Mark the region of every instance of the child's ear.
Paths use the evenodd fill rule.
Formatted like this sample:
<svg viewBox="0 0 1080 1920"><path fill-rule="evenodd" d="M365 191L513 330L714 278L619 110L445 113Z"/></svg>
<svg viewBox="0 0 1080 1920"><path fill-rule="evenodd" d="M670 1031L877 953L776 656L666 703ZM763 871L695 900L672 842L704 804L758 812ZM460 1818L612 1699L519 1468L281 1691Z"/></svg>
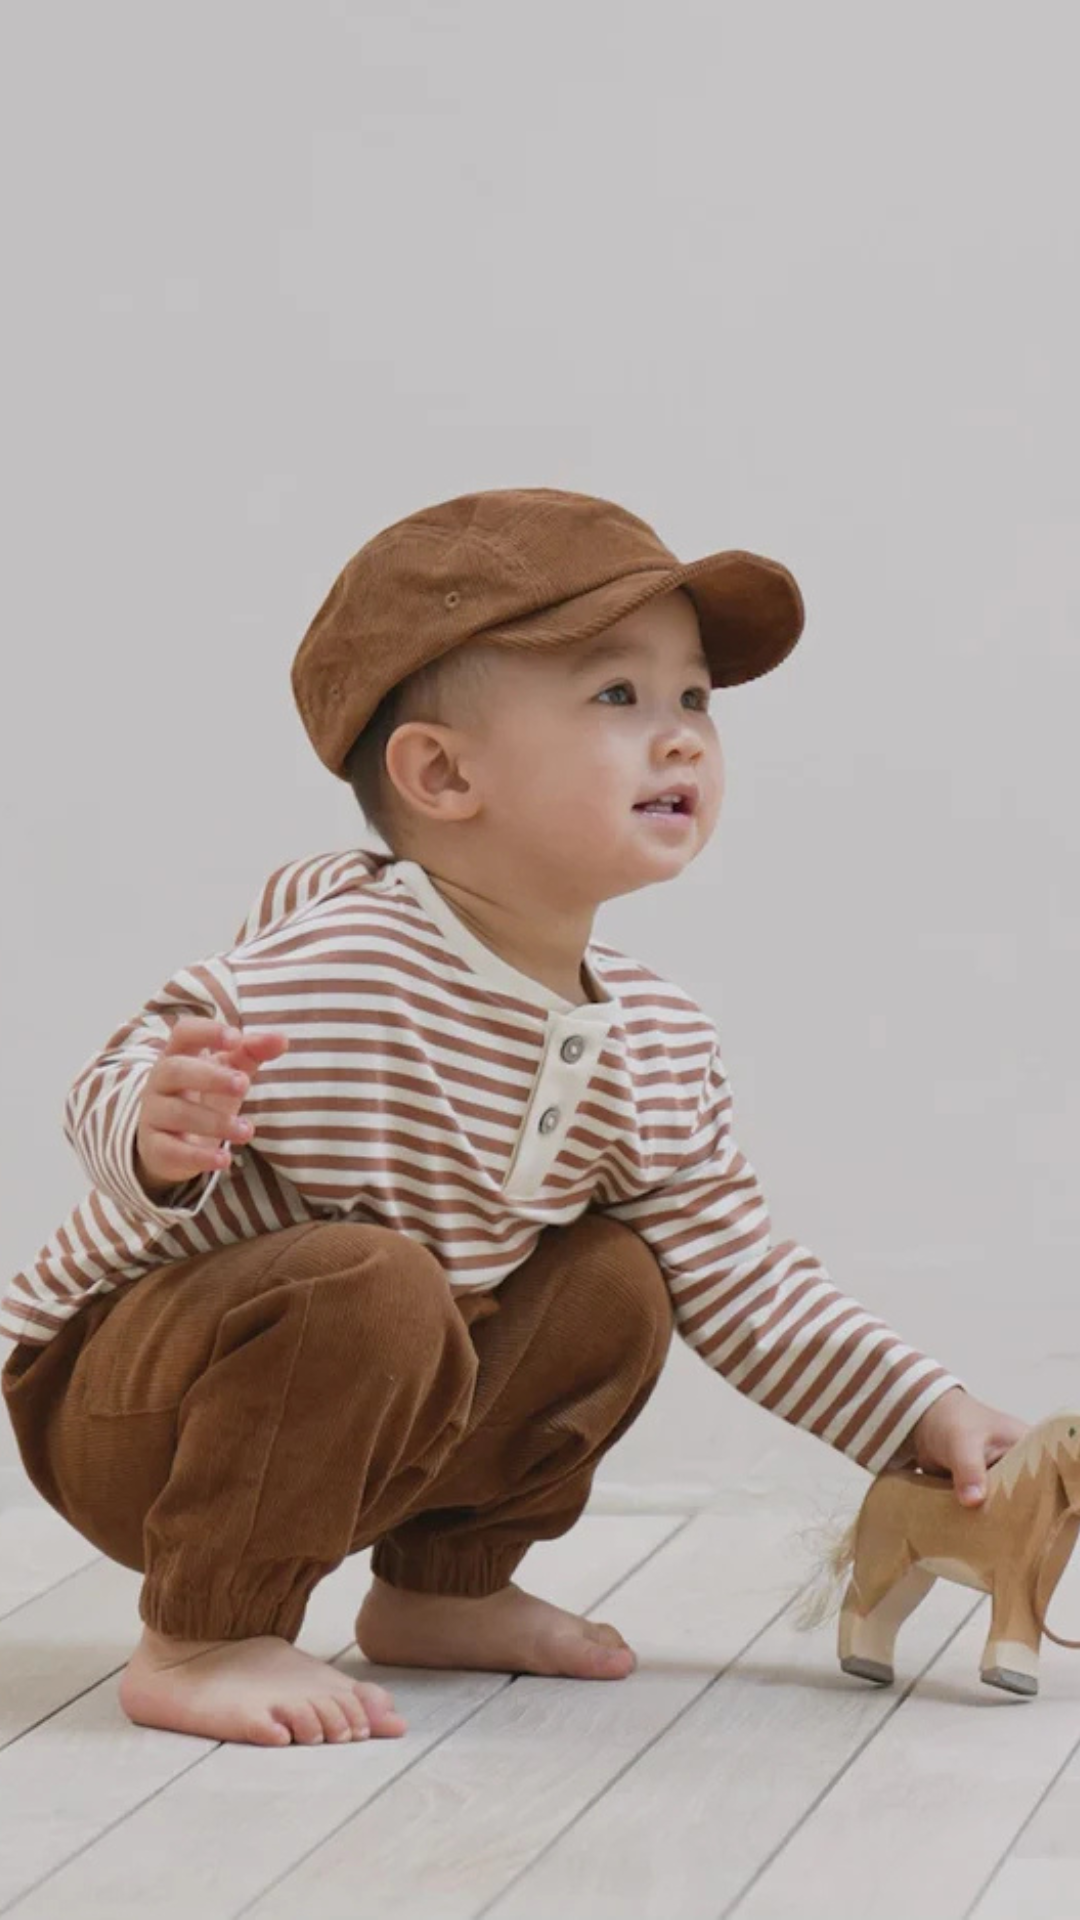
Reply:
<svg viewBox="0 0 1080 1920"><path fill-rule="evenodd" d="M457 820L469 818L477 812L479 803L461 763L462 738L454 729L438 723L417 721L401 724L390 737L385 750L386 774L403 803L416 813L431 820Z"/></svg>

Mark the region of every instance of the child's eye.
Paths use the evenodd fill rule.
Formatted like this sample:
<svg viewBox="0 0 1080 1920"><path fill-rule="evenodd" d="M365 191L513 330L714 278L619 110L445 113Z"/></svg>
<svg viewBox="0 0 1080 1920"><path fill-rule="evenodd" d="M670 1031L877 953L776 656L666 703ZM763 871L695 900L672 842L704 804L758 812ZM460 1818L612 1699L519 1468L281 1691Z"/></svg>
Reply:
<svg viewBox="0 0 1080 1920"><path fill-rule="evenodd" d="M690 694L698 704L697 711L708 711L709 699L709 690L699 686L685 688L685 694ZM619 682L607 688L597 697L603 700L606 694L627 691L633 695L634 690L631 682Z"/></svg>

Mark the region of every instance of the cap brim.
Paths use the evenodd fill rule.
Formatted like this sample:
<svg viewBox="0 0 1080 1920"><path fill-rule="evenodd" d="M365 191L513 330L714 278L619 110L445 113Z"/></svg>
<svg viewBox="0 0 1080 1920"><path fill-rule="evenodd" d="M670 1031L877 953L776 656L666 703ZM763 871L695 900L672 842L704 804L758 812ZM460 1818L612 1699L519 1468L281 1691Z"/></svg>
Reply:
<svg viewBox="0 0 1080 1920"><path fill-rule="evenodd" d="M714 686L741 684L769 672L791 653L804 627L805 612L801 594L792 574L778 562L741 550L727 550L672 568L647 567L514 622L476 634L475 639L515 646L565 646L592 637L651 599L684 586L694 603Z"/></svg>

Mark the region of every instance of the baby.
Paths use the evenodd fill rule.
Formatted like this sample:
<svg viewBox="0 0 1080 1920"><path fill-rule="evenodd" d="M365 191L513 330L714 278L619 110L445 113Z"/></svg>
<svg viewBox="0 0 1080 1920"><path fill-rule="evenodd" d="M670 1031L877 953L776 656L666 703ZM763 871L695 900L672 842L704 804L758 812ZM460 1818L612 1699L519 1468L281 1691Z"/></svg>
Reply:
<svg viewBox="0 0 1080 1920"><path fill-rule="evenodd" d="M875 1473L904 1461L951 1475L960 1500L980 1501L986 1471L1025 1431L839 1291L807 1248L773 1238L765 1198L732 1130L732 1098L713 1024L688 994L592 935L601 902L679 876L714 834L725 784L710 689L755 679L785 659L803 628L802 598L785 567L737 550L681 564L647 524L606 499L540 488L464 495L395 523L353 555L312 622L293 663L293 691L312 745L392 851L354 849L296 860L271 874L230 946L175 973L80 1071L69 1094L64 1127L92 1186L6 1293L0 1326L14 1342L2 1386L26 1472L45 1498L103 1553L141 1572L142 1637L119 1684L123 1709L140 1724L268 1746L402 1734L390 1694L296 1648L309 1592L348 1556L370 1546L372 1581L355 1625L360 1650L375 1662L620 1680L636 1663L620 1633L533 1598L511 1578L533 1541L566 1533L583 1511L598 1462L644 1407L676 1330L730 1385Z"/></svg>

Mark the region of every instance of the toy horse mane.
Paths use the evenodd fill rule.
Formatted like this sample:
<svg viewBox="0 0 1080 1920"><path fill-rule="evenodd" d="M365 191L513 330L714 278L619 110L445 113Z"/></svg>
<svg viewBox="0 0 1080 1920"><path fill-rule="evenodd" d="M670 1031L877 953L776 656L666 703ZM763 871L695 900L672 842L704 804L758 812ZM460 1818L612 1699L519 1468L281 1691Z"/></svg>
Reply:
<svg viewBox="0 0 1080 1920"><path fill-rule="evenodd" d="M1011 1496L1025 1472L1035 1479L1042 1471L1045 1458L1049 1453L1055 1460L1063 1450L1075 1458L1080 1458L1080 1419L1073 1415L1065 1413L1050 1418L1033 1427L988 1470L986 1500Z"/></svg>

